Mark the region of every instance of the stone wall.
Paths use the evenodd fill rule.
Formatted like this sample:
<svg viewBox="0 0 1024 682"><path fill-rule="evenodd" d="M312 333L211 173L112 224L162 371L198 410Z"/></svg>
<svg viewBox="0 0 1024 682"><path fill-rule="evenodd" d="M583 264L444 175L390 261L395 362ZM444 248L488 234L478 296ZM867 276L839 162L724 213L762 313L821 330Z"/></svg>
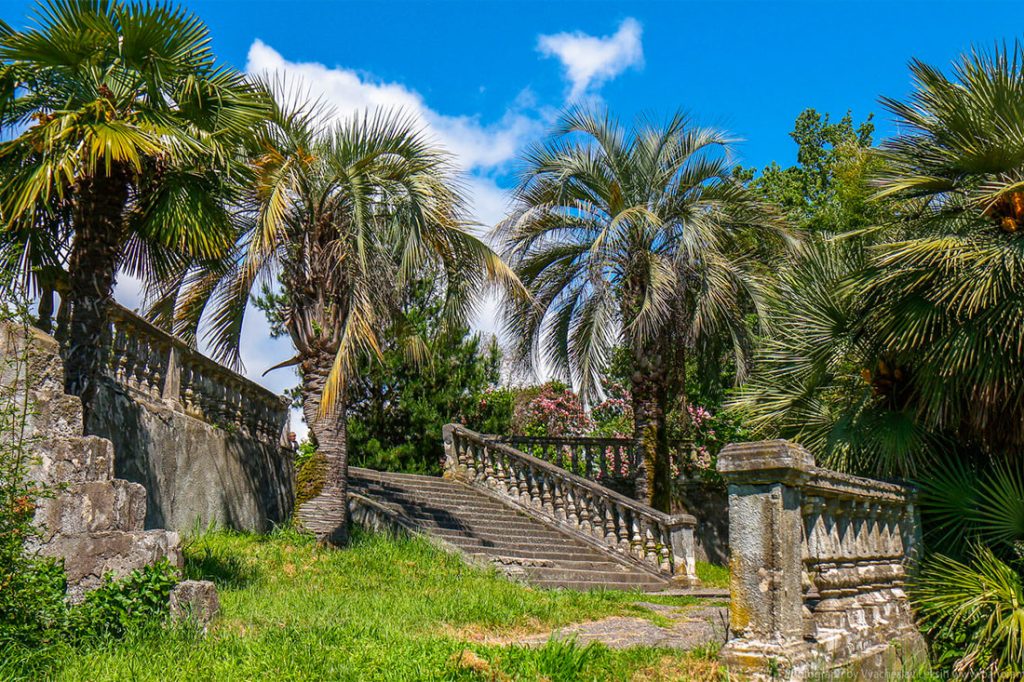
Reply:
<svg viewBox="0 0 1024 682"><path fill-rule="evenodd" d="M908 571L912 570L920 546L918 517L912 488L820 469L808 451L784 440L728 445L719 456L718 469L728 484L730 536L730 623L732 635L720 655L733 672L759 679L801 679L838 674L854 679L884 679L927 662L926 648L903 588Z"/></svg>
<svg viewBox="0 0 1024 682"><path fill-rule="evenodd" d="M30 550L63 560L71 600L79 600L86 590L99 586L105 574L121 578L133 570L166 558L174 566L181 567L182 557L177 533L161 530L143 530L147 491L141 485L114 477L114 450L109 440L83 434L83 412L80 398L64 395L63 369L56 341L38 330L11 324L0 325L0 396L16 407L27 426L22 441L16 434L2 433L0 437L17 439L33 459L28 476L44 485L51 494L38 500L34 521L41 531Z"/></svg>
<svg viewBox="0 0 1024 682"><path fill-rule="evenodd" d="M294 497L294 470L292 454L277 441L260 440L226 427L215 426L183 412L178 406L148 397L107 379L98 391L86 425L87 432L112 440L116 453L115 472L118 477L144 485L146 491L145 528L166 528L185 532L212 524L241 530L265 531L290 518Z"/></svg>

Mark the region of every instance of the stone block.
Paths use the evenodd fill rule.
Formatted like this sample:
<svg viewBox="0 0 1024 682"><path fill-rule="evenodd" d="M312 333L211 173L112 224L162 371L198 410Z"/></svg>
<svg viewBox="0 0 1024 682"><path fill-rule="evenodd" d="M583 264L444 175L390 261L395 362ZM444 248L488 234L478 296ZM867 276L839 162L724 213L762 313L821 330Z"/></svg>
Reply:
<svg viewBox="0 0 1024 682"><path fill-rule="evenodd" d="M85 533L112 531L132 531L143 530L146 510L146 489L141 485L118 479L104 481L92 481L68 485L52 498L40 500L35 519L36 524L42 529L44 539L48 541L57 533L64 535L79 535Z"/></svg>
<svg viewBox="0 0 1024 682"><path fill-rule="evenodd" d="M169 602L171 618L176 621L192 621L204 628L209 624L218 613L220 608L219 600L215 585L209 581L185 580L172 589Z"/></svg>
<svg viewBox="0 0 1024 682"><path fill-rule="evenodd" d="M31 479L48 486L56 486L68 483L81 483L89 481L108 481L114 477L114 452L112 443L108 440L95 436L79 436L77 437L54 437L41 439L30 446L30 454L38 460L30 472Z"/></svg>
<svg viewBox="0 0 1024 682"><path fill-rule="evenodd" d="M167 558L173 567L181 568L183 564L178 533L159 530L147 531L115 531L66 536L58 535L39 549L42 555L63 559L69 585L68 596L73 601L80 601L86 591L99 586L105 574L110 573L116 578L123 578L132 571Z"/></svg>
<svg viewBox="0 0 1024 682"><path fill-rule="evenodd" d="M81 437L84 432L83 413L81 399L76 396L61 394L34 396L34 411L29 420L31 427L28 434L32 438L67 437Z"/></svg>

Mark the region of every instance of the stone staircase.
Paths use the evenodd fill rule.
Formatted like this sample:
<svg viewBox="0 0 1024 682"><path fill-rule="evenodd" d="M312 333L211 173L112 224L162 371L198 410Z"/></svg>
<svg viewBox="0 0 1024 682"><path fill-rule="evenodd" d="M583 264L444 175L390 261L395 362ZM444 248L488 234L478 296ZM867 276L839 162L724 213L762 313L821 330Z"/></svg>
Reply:
<svg viewBox="0 0 1024 682"><path fill-rule="evenodd" d="M538 587L584 590L605 589L660 591L670 586L669 580L654 570L594 546L553 525L532 517L502 501L500 497L459 482L428 476L388 473L356 468L349 468L349 494L369 499L386 509L403 523L476 561L491 563L510 576Z"/></svg>
<svg viewBox="0 0 1024 682"><path fill-rule="evenodd" d="M83 435L83 409L79 398L63 394L63 368L56 340L37 330L8 324L0 327L0 384L5 398L12 398L22 405L28 376L28 451L35 460L28 475L52 491L52 496L38 500L34 521L42 533L32 548L42 555L63 559L68 582L68 598L77 602L87 590L101 585L105 573L120 578L137 569L165 558L178 568L183 564L178 534L163 530L144 530L147 490L140 484L114 478L114 447L108 439Z"/></svg>

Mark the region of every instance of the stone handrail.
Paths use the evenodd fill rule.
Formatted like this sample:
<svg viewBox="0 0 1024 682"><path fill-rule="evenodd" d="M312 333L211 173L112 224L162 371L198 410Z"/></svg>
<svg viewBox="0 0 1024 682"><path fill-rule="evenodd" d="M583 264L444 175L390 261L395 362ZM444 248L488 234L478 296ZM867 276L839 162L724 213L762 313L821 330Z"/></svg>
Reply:
<svg viewBox="0 0 1024 682"><path fill-rule="evenodd" d="M231 430L266 442L286 444L289 406L287 399L232 371L197 352L180 339L155 326L136 314L113 303L108 309L108 330L105 340L105 372L112 380L135 394L161 402L212 425Z"/></svg>
<svg viewBox="0 0 1024 682"><path fill-rule="evenodd" d="M640 477L641 462L636 440L631 438L559 437L515 435L496 435L494 439L583 477L611 487L623 490L640 500L646 487ZM690 454L692 445L690 441L679 440L669 443L673 458L682 470L685 457Z"/></svg>
<svg viewBox="0 0 1024 682"><path fill-rule="evenodd" d="M923 654L923 641L917 629L902 585L920 547L920 529L913 488L818 468L808 450L784 440L728 445L719 455L718 470L729 486L731 594L730 617L733 637L722 650L723 659L732 667L758 676L770 668L798 680L815 670L853 667L861 671L894 664L892 658Z"/></svg>
<svg viewBox="0 0 1024 682"><path fill-rule="evenodd" d="M638 465L638 453L634 440L625 438L602 438L586 437L564 438L517 435L506 436L498 435L494 439L588 479L599 481L614 477L631 480L635 478Z"/></svg>
<svg viewBox="0 0 1024 682"><path fill-rule="evenodd" d="M603 546L683 584L696 584L694 545L695 518L686 514L670 516L543 460L458 425L448 424L444 429L446 475L499 493L530 513L586 539L593 544Z"/></svg>

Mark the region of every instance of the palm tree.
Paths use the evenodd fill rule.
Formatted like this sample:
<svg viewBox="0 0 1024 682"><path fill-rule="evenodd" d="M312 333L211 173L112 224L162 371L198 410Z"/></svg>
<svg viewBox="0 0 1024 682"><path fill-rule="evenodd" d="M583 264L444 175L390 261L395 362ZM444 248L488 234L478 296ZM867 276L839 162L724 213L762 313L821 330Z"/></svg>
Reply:
<svg viewBox="0 0 1024 682"><path fill-rule="evenodd" d="M314 529L323 541L340 546L346 541L346 493L347 475L346 388L364 357L380 358L383 334L407 328L402 311L405 290L430 266L437 269L444 292L444 318L449 325L463 322L486 279L514 283L515 278L501 260L468 231L464 203L448 155L428 141L410 120L391 112L360 114L331 127L321 124L329 115L315 104L292 103L302 99L278 85L279 98L287 104L275 104L270 124L261 131L252 161L258 178L247 201L248 226L223 269L195 269L170 283L163 299L176 299L176 323L177 332L191 338L209 307L209 333L216 353L226 360L237 362L241 324L250 291L277 275L283 295L283 325L298 353L289 363L299 365L304 415L316 446L328 465L322 493L309 504L318 509ZM423 357L423 340L406 334L405 345L412 357Z"/></svg>
<svg viewBox="0 0 1024 682"><path fill-rule="evenodd" d="M0 25L0 127L13 137L0 144L0 206L6 251L22 249L21 264L31 280L40 267L61 266L65 256L68 273L66 304L71 312L66 337L66 390L88 402L100 368L99 343L117 273L122 270L143 277L157 276L177 259L188 256L215 257L231 244L231 220L223 199L243 167L234 161L239 142L266 116L265 103L237 71L216 65L205 26L193 15L165 4L103 0L51 0L38 6L34 28L18 31ZM66 225L58 214L66 208L71 213ZM29 246L46 242L47 253Z"/></svg>
<svg viewBox="0 0 1024 682"><path fill-rule="evenodd" d="M662 126L642 121L627 129L609 115L580 109L565 114L552 140L529 151L511 215L499 226L508 260L535 300L512 302L506 309L506 319L521 361L533 367L548 366L570 380L588 400L595 398L613 346L624 343L631 360L635 435L644 453L643 473L648 500L661 509L668 508L670 469L665 414L675 400L685 401L685 371L687 355L700 366L710 364L723 341L735 355L739 377L743 374L749 345L745 314L761 306L761 287L746 239L751 230L769 226L760 204L731 176L727 156L729 141L718 131L693 127L679 114Z"/></svg>
<svg viewBox="0 0 1024 682"><path fill-rule="evenodd" d="M1024 440L1024 232L1024 52L1019 44L1010 49L971 53L956 61L951 77L921 62L911 63L916 89L907 102L884 99L902 134L882 144L887 171L880 180L881 195L901 203L895 235L874 252L870 268L862 280L871 314L866 323L876 328L879 340L908 371L922 417L935 428L959 430L962 440L973 440L985 448L1020 447Z"/></svg>

